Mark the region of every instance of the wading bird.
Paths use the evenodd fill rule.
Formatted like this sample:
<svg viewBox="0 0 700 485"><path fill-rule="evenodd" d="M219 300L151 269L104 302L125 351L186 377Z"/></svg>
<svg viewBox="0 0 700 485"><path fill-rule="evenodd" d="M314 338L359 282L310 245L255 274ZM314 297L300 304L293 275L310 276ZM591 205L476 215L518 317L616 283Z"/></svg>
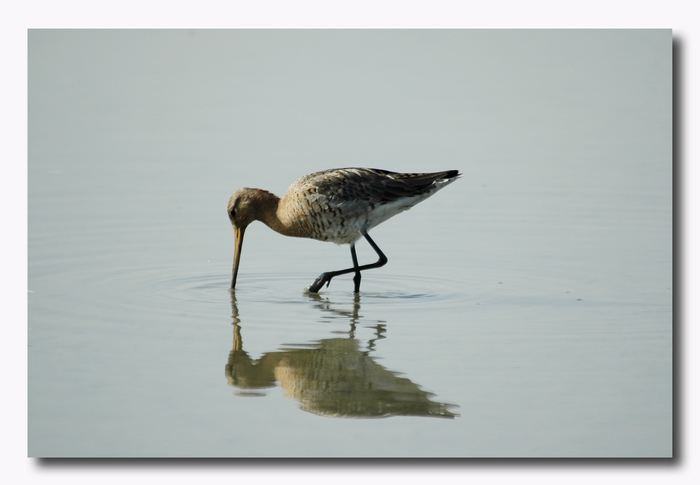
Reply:
<svg viewBox="0 0 700 485"><path fill-rule="evenodd" d="M384 254L368 234L369 230L397 214L409 209L457 179L460 175L457 170L429 173L397 173L379 169L357 168L343 168L323 171L304 176L292 184L282 198L262 189L242 188L233 194L228 203L228 215L234 229L235 243L231 290L235 288L245 230L252 221L259 220L280 234L350 245L353 267L321 274L307 290L315 294L335 276L354 272L354 292L359 292L362 271L383 266L388 260ZM378 262L359 266L354 244L362 235L379 256Z"/></svg>

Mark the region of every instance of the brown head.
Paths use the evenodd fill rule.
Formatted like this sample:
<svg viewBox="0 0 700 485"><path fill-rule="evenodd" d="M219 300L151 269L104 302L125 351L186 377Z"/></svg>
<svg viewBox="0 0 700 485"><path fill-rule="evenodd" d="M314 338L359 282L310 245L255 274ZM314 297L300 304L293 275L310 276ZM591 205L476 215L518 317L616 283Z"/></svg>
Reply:
<svg viewBox="0 0 700 485"><path fill-rule="evenodd" d="M244 233L248 225L255 220L261 220L267 223L268 216L266 215L270 208L271 204L276 206L277 197L270 193L261 189L243 188L237 191L231 196L228 206L228 215L233 227L235 236L234 259L231 286L231 290L235 288L241 253Z"/></svg>

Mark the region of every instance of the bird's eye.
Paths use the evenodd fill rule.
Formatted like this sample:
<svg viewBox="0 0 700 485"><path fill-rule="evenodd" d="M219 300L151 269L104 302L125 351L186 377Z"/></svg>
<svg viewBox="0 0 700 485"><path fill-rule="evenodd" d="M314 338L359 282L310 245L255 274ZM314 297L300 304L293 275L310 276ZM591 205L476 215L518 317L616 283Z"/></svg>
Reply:
<svg viewBox="0 0 700 485"><path fill-rule="evenodd" d="M236 210L234 210L236 209L232 210L231 214L232 218L235 218L236 216Z"/></svg>

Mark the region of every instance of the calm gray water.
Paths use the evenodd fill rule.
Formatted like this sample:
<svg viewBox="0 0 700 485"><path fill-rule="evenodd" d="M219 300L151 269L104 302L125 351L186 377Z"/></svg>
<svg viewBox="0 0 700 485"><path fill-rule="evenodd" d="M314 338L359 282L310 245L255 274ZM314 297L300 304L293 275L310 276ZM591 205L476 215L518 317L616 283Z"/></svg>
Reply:
<svg viewBox="0 0 700 485"><path fill-rule="evenodd" d="M32 31L29 39L29 455L47 457L198 456L227 457L668 457L672 452L672 192L671 34L670 30L585 31ZM420 205L374 229L371 234L390 259L388 265L364 274L360 296L353 296L351 275L337 278L316 297L303 292L321 272L351 266L349 248L310 240L285 238L257 222L247 230L237 291L229 291L234 236L225 211L229 195L242 186L260 187L281 195L296 178L314 171L341 166L367 166L399 171L460 170L465 176ZM357 244L361 263L377 258L365 242Z"/></svg>

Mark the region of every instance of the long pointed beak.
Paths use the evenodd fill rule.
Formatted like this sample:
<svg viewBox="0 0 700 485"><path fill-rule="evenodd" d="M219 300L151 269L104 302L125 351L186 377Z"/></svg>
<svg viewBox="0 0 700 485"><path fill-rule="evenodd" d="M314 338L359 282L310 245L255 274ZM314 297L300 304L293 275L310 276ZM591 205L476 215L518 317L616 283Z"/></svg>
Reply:
<svg viewBox="0 0 700 485"><path fill-rule="evenodd" d="M231 289L235 289L236 282L240 259L242 247L243 239L245 231L245 227L242 228L234 227L235 239L234 257L233 270L232 276Z"/></svg>

